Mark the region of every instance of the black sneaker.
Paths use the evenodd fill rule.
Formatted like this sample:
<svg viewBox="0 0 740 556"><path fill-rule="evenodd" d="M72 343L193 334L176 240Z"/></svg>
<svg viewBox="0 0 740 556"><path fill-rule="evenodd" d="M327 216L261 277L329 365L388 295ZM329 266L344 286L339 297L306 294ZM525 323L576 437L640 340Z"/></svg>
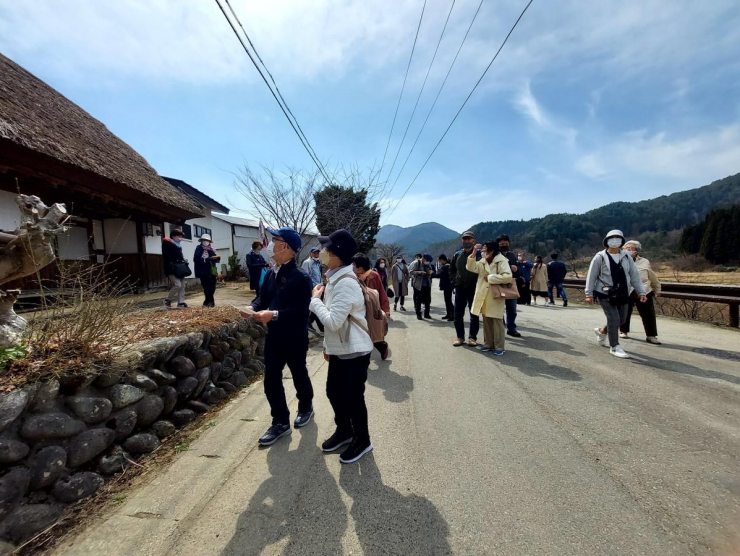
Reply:
<svg viewBox="0 0 740 556"><path fill-rule="evenodd" d="M185 303L178 303L177 307L180 308L186 308L189 306Z"/></svg>
<svg viewBox="0 0 740 556"><path fill-rule="evenodd" d="M521 333L520 333L517 331L507 331L507 334L514 337L521 337Z"/></svg>
<svg viewBox="0 0 740 556"><path fill-rule="evenodd" d="M322 443L322 451L327 452L333 452L343 446L352 442L353 438L350 432L349 436L337 430L331 437Z"/></svg>
<svg viewBox="0 0 740 556"><path fill-rule="evenodd" d="M273 444L281 437L292 434L292 430L290 426L285 424L275 424L270 427L266 432L259 440L259 446L268 446Z"/></svg>
<svg viewBox="0 0 740 556"><path fill-rule="evenodd" d="M365 441L353 441L349 448L342 453L340 457L340 462L344 464L354 463L360 459L366 454L372 451L373 447L369 440Z"/></svg>
<svg viewBox="0 0 740 556"><path fill-rule="evenodd" d="M569 301L565 300L563 302L563 307L567 307L568 306L568 302Z"/></svg>
<svg viewBox="0 0 740 556"><path fill-rule="evenodd" d="M165 306L167 307L171 307L171 300L169 298L165 298L163 301Z"/></svg>
<svg viewBox="0 0 740 556"><path fill-rule="evenodd" d="M426 319L432 320L432 316L429 314L425 314L424 317Z"/></svg>
<svg viewBox="0 0 740 556"><path fill-rule="evenodd" d="M310 421L314 414L313 408L307 412L299 412L294 422L294 428L300 428L306 426Z"/></svg>
<svg viewBox="0 0 740 556"><path fill-rule="evenodd" d="M401 311L406 311L405 307L402 305L401 307Z"/></svg>

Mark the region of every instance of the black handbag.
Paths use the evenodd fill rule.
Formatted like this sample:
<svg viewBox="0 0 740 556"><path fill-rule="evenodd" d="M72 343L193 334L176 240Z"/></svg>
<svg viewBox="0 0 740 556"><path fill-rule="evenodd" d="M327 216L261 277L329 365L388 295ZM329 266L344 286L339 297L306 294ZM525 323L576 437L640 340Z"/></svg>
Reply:
<svg viewBox="0 0 740 556"><path fill-rule="evenodd" d="M393 289L390 287L388 287L387 290L387 296L389 299L393 299L395 296Z"/></svg>
<svg viewBox="0 0 740 556"><path fill-rule="evenodd" d="M173 263L173 273L176 278L185 278L193 274L188 263L184 261L180 262Z"/></svg>

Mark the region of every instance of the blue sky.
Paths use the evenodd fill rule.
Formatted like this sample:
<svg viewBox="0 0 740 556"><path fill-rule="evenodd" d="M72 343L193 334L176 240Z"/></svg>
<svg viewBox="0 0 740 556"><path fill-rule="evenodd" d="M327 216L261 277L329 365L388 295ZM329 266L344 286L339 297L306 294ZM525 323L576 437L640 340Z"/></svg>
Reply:
<svg viewBox="0 0 740 556"><path fill-rule="evenodd" d="M603 0L597 2L536 0L414 187L383 222L406 226L434 220L459 231L479 221L540 216L554 212L581 212L615 200L639 200L699 186L740 171L740 14L736 0L691 1ZM0 51L83 107L141 153L161 174L181 178L228 205L247 209L244 199L233 190L233 174L241 165L310 168L312 164L213 1L120 0L113 2L35 0L0 3ZM251 2L231 1L321 159L330 165L355 164L368 169L382 159L421 7L422 0L278 0ZM417 148L384 205L394 207L524 6L525 0L486 0ZM429 0L389 155L395 155L452 0ZM426 88L399 159L405 157L480 0L457 0Z"/></svg>

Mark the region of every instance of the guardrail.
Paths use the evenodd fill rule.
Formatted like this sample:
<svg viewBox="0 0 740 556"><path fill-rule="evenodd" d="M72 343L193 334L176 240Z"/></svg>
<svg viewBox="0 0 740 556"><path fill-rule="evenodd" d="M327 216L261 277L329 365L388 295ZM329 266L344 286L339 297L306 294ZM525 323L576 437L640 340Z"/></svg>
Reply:
<svg viewBox="0 0 740 556"><path fill-rule="evenodd" d="M732 285L699 284L695 283L661 282L661 296L665 298L717 303L728 305L730 327L740 327L740 286ZM563 285L568 288L584 290L585 286L585 279L566 278Z"/></svg>

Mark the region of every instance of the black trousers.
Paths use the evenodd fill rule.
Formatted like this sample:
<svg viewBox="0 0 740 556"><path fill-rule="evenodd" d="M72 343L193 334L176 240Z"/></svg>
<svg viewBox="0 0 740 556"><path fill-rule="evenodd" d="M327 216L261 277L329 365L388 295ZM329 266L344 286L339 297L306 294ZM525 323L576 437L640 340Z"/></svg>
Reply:
<svg viewBox="0 0 740 556"><path fill-rule="evenodd" d="M520 277L517 281L517 286L519 289L520 296L517 300L518 304L531 305L531 299L530 282L525 280Z"/></svg>
<svg viewBox="0 0 740 556"><path fill-rule="evenodd" d="M422 306L424 306L424 312L427 316L430 310L431 296L431 285L429 286L423 286L419 289L414 288L414 295L413 297L415 310L418 316L422 314Z"/></svg>
<svg viewBox="0 0 740 556"><path fill-rule="evenodd" d="M400 303L401 307L404 307L405 298L406 297L402 295L398 295L395 297L394 304L394 308Z"/></svg>
<svg viewBox="0 0 740 556"><path fill-rule="evenodd" d="M453 291L451 288L443 290L445 303L446 313L445 318L454 318L454 304L452 299Z"/></svg>
<svg viewBox="0 0 740 556"><path fill-rule="evenodd" d="M352 434L356 440L369 442L368 414L364 396L370 358L370 354L349 359L341 359L336 356L331 356L329 362L327 384L327 395L335 414L335 421L338 432Z"/></svg>
<svg viewBox="0 0 740 556"><path fill-rule="evenodd" d="M308 322L309 328L315 322L321 332L324 332L324 326L320 319L317 317L315 313L311 312L309 314L309 318Z"/></svg>
<svg viewBox="0 0 740 556"><path fill-rule="evenodd" d="M620 331L624 333L629 333L630 329L630 322L635 305L642 320L646 336L653 337L657 337L658 333L654 300L654 292L650 292L647 296L647 302L642 304L639 300L639 296L633 291L629 299L626 322L620 326Z"/></svg>
<svg viewBox="0 0 740 556"><path fill-rule="evenodd" d="M214 295L216 288L216 276L211 275L204 277L200 277L200 281L202 285L204 291L205 299L202 306L215 306Z"/></svg>
<svg viewBox="0 0 740 556"><path fill-rule="evenodd" d="M274 334L267 334L265 349L265 367L264 390L271 408L272 424L289 424L290 413L287 404L282 380L284 367L287 365L290 370L297 393L298 402L298 412L306 412L312 409L313 390L306 364L306 360L308 348L308 336L307 331L301 331L299 337L282 336L278 337Z"/></svg>

